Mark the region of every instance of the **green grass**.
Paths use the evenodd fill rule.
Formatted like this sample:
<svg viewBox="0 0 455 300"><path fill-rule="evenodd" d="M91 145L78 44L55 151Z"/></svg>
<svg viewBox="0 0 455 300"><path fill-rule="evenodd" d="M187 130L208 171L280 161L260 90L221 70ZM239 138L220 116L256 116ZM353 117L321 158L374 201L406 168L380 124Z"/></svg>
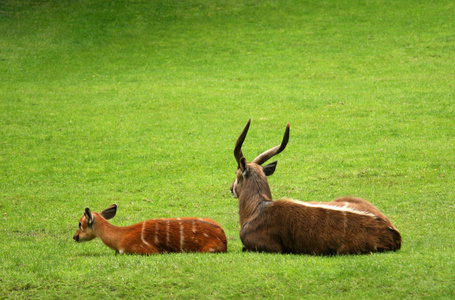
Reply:
<svg viewBox="0 0 455 300"><path fill-rule="evenodd" d="M191 298L354 299L379 298L392 299L415 298L447 299L455 297L455 181L455 45L455 5L450 1L228 1L28 1L2 0L0 10L0 298ZM403 234L403 247L399 252L359 256L322 257L241 253L237 202L228 193L237 167L232 153L235 142L249 117L253 121L242 152L249 159L280 142L287 122L291 124L290 142L279 158L277 170L269 181L275 199L286 197L309 201L327 201L347 194L369 199L385 213ZM99 212L114 202L120 207L112 223L126 226L149 218L187 216L210 217L222 224L228 237L228 253L220 255L174 254L144 257L116 255L99 241L77 245L72 239L85 206Z"/></svg>

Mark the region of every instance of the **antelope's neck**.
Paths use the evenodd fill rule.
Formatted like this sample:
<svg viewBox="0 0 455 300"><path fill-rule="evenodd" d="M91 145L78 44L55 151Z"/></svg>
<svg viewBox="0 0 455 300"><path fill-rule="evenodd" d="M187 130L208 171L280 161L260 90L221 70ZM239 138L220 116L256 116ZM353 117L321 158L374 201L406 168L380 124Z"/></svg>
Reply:
<svg viewBox="0 0 455 300"><path fill-rule="evenodd" d="M240 222L241 226L248 222L256 218L263 210L266 206L272 202L272 199L267 197L263 195L258 194L251 197L239 197L239 210Z"/></svg>
<svg viewBox="0 0 455 300"><path fill-rule="evenodd" d="M94 224L97 235L105 245L114 250L119 251L119 246L121 242L122 238L125 234L125 230L124 227L120 227L112 225L106 220L99 215L95 220L95 224Z"/></svg>

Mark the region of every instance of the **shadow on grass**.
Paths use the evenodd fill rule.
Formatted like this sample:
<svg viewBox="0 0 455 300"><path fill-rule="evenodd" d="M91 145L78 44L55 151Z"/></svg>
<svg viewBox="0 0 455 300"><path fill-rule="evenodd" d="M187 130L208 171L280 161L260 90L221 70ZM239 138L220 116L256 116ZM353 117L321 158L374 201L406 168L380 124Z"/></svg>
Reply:
<svg viewBox="0 0 455 300"><path fill-rule="evenodd" d="M71 256L78 257L107 257L114 256L118 255L114 252L82 252L80 253L73 253L75 254Z"/></svg>

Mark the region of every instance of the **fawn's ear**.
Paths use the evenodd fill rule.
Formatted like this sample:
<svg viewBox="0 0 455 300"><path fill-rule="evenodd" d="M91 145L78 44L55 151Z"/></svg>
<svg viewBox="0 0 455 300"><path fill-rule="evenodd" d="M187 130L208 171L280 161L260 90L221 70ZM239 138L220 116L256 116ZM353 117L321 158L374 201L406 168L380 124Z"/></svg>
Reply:
<svg viewBox="0 0 455 300"><path fill-rule="evenodd" d="M101 212L101 216L102 216L107 220L111 219L116 215L117 205L115 204L113 204Z"/></svg>
<svg viewBox="0 0 455 300"><path fill-rule="evenodd" d="M273 162L263 167L263 170L266 176L269 176L273 174L276 168L277 162L276 160L275 162Z"/></svg>
<svg viewBox="0 0 455 300"><path fill-rule="evenodd" d="M89 208L87 207L86 206L84 213L85 216L87 220L87 222L90 228L93 225L94 219Z"/></svg>

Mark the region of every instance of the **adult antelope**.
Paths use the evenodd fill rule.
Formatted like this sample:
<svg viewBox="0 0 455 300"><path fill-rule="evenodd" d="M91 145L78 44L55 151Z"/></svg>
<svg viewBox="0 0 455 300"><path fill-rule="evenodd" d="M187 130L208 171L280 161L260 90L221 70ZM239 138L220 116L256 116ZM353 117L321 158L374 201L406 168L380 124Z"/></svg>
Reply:
<svg viewBox="0 0 455 300"><path fill-rule="evenodd" d="M361 198L347 197L337 199L331 202L304 202L287 199L273 201L270 189L266 177L274 173L277 162L273 162L263 167L261 165L271 158L284 150L289 139L289 124L288 124L281 144L262 153L251 162L247 163L241 149L250 125L250 119L236 142L234 153L238 166L235 180L231 188L231 192L235 198L238 198L241 229L240 234L244 251L258 251L282 253L310 254L319 255L344 254L358 254L382 251L398 250L401 246L401 235L392 224L377 208L367 201Z"/></svg>
<svg viewBox="0 0 455 300"><path fill-rule="evenodd" d="M227 240L224 232L221 226L213 220L205 218L175 218L151 219L134 225L122 227L114 226L107 221L115 216L117 209L117 205L113 204L100 213L92 212L87 206L79 222L79 227L73 238L78 243L92 240L98 236L105 245L119 253L138 254L152 254L174 252L205 252L218 253L227 251Z"/></svg>

